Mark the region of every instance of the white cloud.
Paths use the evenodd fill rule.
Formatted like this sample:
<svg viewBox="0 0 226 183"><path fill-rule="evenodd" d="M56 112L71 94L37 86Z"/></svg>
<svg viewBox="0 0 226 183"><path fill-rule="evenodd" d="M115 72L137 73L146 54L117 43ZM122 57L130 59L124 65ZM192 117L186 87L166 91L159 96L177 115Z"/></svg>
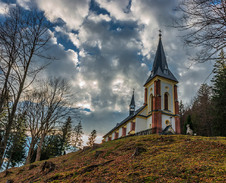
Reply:
<svg viewBox="0 0 226 183"><path fill-rule="evenodd" d="M74 106L79 106L83 109L86 108L91 110L91 112L81 111L82 119L84 123L84 129L89 131L96 128L102 135L118 122L128 115L128 105L130 101L133 87L135 90L135 98L137 108L143 104L144 92L143 84L148 77L151 68L149 68L153 63L158 41L158 30L162 29L163 33L162 40L169 67L179 81L179 99L188 102L195 94L200 85L208 75L212 68L211 64L195 65L188 70L187 67L189 63L186 53L195 54L195 49L189 50L183 47L183 43L178 37L180 34L177 30L169 27L170 18L176 16L172 11L176 1L154 0L132 0L130 9L129 6L129 0L118 0L114 1L104 0L96 0L100 7L106 9L111 15L95 14L95 12L89 10L89 1L69 0L36 0L38 6L43 10L50 21L57 21L59 17L67 24L62 27L55 27L55 31L65 38L70 40L79 50L66 50L64 45L57 44L57 38L53 36L52 43L52 47L48 52L53 54L57 58L47 69L45 73L46 77L52 75L64 77L71 81L71 85L74 93L75 93ZM27 2L27 0L20 0L20 2ZM75 32L70 30L72 29L78 30ZM113 31L111 25L115 26Z"/></svg>
<svg viewBox="0 0 226 183"><path fill-rule="evenodd" d="M83 142L83 146L87 146L87 144L89 140L88 141L89 135L83 135L82 138ZM102 136L97 136L94 143L96 143L100 144L101 143L103 139ZM97 133L98 133L98 132L97 131Z"/></svg>
<svg viewBox="0 0 226 183"><path fill-rule="evenodd" d="M26 9L30 9L30 6L32 2L31 0L17 0L17 3L22 7Z"/></svg>
<svg viewBox="0 0 226 183"><path fill-rule="evenodd" d="M37 3L40 8L41 9L45 11L45 14L48 19L53 22L57 21L58 18L60 18L65 22L68 27L68 28L77 30L81 24L82 24L84 19L88 14L89 10L89 6L90 0L63 0L65 1L59 0L47 0L49 1L43 0L36 0Z"/></svg>
<svg viewBox="0 0 226 183"><path fill-rule="evenodd" d="M110 14L110 16L111 16L118 20L133 20L133 16L130 12L129 8L129 4L130 0L117 0L113 1L105 0L96 0L96 1L100 6L101 7L106 9Z"/></svg>
<svg viewBox="0 0 226 183"><path fill-rule="evenodd" d="M7 14L7 13L9 10L9 5L5 3L0 1L0 15L2 15Z"/></svg>
<svg viewBox="0 0 226 183"><path fill-rule="evenodd" d="M89 14L88 19L94 21L96 23L103 21L104 21L108 22L112 20L111 19L107 14L103 15L103 14L98 15L93 13L90 13L90 16Z"/></svg>

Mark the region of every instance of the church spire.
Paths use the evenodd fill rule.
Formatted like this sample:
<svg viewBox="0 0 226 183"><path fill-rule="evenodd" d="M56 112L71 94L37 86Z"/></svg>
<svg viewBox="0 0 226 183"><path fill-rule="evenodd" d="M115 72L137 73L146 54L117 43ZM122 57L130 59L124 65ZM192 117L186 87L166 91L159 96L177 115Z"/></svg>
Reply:
<svg viewBox="0 0 226 183"><path fill-rule="evenodd" d="M157 75L174 81L178 82L174 75L171 72L168 67L164 51L162 43L162 32L163 31L159 30L159 41L155 57L152 69L151 74L147 80L145 84L145 85L152 79Z"/></svg>
<svg viewBox="0 0 226 183"><path fill-rule="evenodd" d="M136 89L133 89L133 94L131 100L131 102L129 106L130 107L129 114L132 115L134 114L135 110L135 105L134 94L134 90Z"/></svg>

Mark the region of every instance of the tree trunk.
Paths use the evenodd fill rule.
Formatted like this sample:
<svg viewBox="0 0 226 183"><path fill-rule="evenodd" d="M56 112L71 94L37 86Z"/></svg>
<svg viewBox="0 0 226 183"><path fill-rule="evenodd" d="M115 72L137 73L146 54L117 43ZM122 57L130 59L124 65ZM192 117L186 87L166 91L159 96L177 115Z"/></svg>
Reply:
<svg viewBox="0 0 226 183"><path fill-rule="evenodd" d="M12 151L10 154L10 157L7 163L6 170L8 170L12 157Z"/></svg>
<svg viewBox="0 0 226 183"><path fill-rule="evenodd" d="M6 126L6 128L3 142L0 143L0 166L2 165L3 161L3 155L7 145L7 142L9 138L9 136L15 115L17 108L17 106L19 102L20 97L23 91L24 85L26 78L30 62L31 56L30 56L29 60L26 66L22 80L20 84L18 92L15 100L12 106L12 111L9 113L8 122ZM33 48L32 50L32 55L33 53Z"/></svg>
<svg viewBox="0 0 226 183"><path fill-rule="evenodd" d="M44 133L41 137L40 141L38 145L36 157L35 162L38 161L40 161L41 155L42 145L44 141L45 135Z"/></svg>
<svg viewBox="0 0 226 183"><path fill-rule="evenodd" d="M31 162L31 158L33 154L34 150L35 142L34 138L32 137L31 143L29 149L28 156L27 156L25 164L30 164Z"/></svg>

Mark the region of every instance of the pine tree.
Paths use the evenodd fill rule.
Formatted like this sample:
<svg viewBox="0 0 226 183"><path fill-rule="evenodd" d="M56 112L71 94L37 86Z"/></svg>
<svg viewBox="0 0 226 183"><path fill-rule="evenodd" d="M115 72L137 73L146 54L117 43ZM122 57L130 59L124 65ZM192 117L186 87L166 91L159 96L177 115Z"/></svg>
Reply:
<svg viewBox="0 0 226 183"><path fill-rule="evenodd" d="M185 108L183 103L182 100L180 100L179 104L179 108L180 122L180 126L182 130L185 123ZM184 134L185 134L183 131L181 132Z"/></svg>
<svg viewBox="0 0 226 183"><path fill-rule="evenodd" d="M212 108L212 102L211 100L212 90L210 86L206 84L202 84L199 89L197 95L197 96L194 100L191 110L191 116L193 124L193 128L195 132L199 135L206 136L212 136L213 122L213 118L211 114Z"/></svg>
<svg viewBox="0 0 226 183"><path fill-rule="evenodd" d="M8 141L7 146L5 153L5 158L7 159L6 168L7 169L10 167L16 167L14 166L19 165L23 164L26 158L26 151L25 149L26 145L26 141L27 137L25 132L26 130L25 124L25 120L23 115L18 115L17 119L14 124L14 126L11 133L10 132L10 137Z"/></svg>
<svg viewBox="0 0 226 183"><path fill-rule="evenodd" d="M72 143L73 141L73 146L76 147L80 148L82 147L83 139L82 141L82 136L83 134L81 121L77 124L79 125L76 125L74 129Z"/></svg>
<svg viewBox="0 0 226 183"><path fill-rule="evenodd" d="M92 147L94 144L97 134L96 130L93 130L89 136L88 140L89 140L87 143L88 146Z"/></svg>
<svg viewBox="0 0 226 183"><path fill-rule="evenodd" d="M223 50L221 50L220 57L216 62L213 70L214 76L212 80L213 86L213 94L212 99L214 106L213 112L214 120L214 135L221 136L226 136L226 122L225 124L226 118L226 62L225 55Z"/></svg>
<svg viewBox="0 0 226 183"><path fill-rule="evenodd" d="M59 134L51 134L53 135L46 136L43 144L42 147L41 157L40 160L44 160L58 156L62 155L61 146L61 139Z"/></svg>
<svg viewBox="0 0 226 183"><path fill-rule="evenodd" d="M66 121L63 125L61 130L62 132L61 136L60 134L61 146L61 153L62 151L64 155L65 153L65 151L69 148L71 143L70 140L72 131L71 127L72 129L72 124L71 117L69 116Z"/></svg>

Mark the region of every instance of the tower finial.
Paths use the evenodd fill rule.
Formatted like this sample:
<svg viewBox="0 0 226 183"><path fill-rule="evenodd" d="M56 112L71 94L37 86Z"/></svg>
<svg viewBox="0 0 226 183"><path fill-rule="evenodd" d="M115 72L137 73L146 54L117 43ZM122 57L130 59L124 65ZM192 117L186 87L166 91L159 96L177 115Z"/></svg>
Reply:
<svg viewBox="0 0 226 183"><path fill-rule="evenodd" d="M133 115L135 111L135 104L134 93L135 89L133 87L133 92L130 105L129 104L130 108L129 113L131 115Z"/></svg>
<svg viewBox="0 0 226 183"><path fill-rule="evenodd" d="M161 28L159 31L159 37L161 40L162 33Z"/></svg>

